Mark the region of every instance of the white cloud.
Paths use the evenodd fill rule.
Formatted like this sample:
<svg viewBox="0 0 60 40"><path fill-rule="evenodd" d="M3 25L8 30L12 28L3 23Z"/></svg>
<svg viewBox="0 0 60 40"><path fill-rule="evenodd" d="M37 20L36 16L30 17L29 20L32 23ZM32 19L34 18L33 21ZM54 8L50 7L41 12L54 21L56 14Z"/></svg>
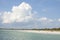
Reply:
<svg viewBox="0 0 60 40"><path fill-rule="evenodd" d="M43 17L38 20L42 21L46 21L48 19L45 17Z"/></svg>
<svg viewBox="0 0 60 40"><path fill-rule="evenodd" d="M53 22L53 20L46 17L42 17L38 19L40 20L38 21L44 21Z"/></svg>
<svg viewBox="0 0 60 40"><path fill-rule="evenodd" d="M46 17L42 17L38 19L39 21L44 22L53 22L53 20Z"/></svg>
<svg viewBox="0 0 60 40"><path fill-rule="evenodd" d="M51 19L49 19L49 22L53 22L53 20Z"/></svg>
<svg viewBox="0 0 60 40"><path fill-rule="evenodd" d="M3 23L7 23L20 22L27 22L31 20L34 21L35 21L48 22L52 22L53 20L46 17L38 18L35 17L36 15L35 16L32 12L32 7L27 3L23 2L18 6L13 6L12 8L12 12L4 12L3 17L2 15ZM37 13L35 10L34 13ZM33 16L34 16L34 17L33 17Z"/></svg>
<svg viewBox="0 0 60 40"><path fill-rule="evenodd" d="M42 18L37 17L38 15L36 14L38 14L36 11L32 12L32 8L28 3L22 2L21 4L17 6L13 6L11 10L11 12L4 12L2 16L2 23L8 23L6 24L11 23L7 26L12 26L10 25L14 26L12 25L16 26L17 26L21 27L19 26L24 27L32 27L32 28L36 26L36 25L40 27L52 26L53 25L53 21L55 21L51 19L46 17L40 17ZM42 11L47 11L45 9ZM60 19L58 20L59 22L60 20ZM14 24L12 24L12 23L13 23ZM54 25L55 25L55 24L54 23ZM37 15L37 16L36 16L36 15Z"/></svg>
<svg viewBox="0 0 60 40"><path fill-rule="evenodd" d="M27 20L27 21L32 18L32 13L31 15L32 11L31 13L32 9L32 7L27 3L23 2L18 6L13 6L12 11L13 12L4 12L3 17L2 15L3 23L7 23L18 22L22 22Z"/></svg>
<svg viewBox="0 0 60 40"><path fill-rule="evenodd" d="M0 15L1 17L1 12Z"/></svg>
<svg viewBox="0 0 60 40"><path fill-rule="evenodd" d="M60 19L57 20L60 22Z"/></svg>

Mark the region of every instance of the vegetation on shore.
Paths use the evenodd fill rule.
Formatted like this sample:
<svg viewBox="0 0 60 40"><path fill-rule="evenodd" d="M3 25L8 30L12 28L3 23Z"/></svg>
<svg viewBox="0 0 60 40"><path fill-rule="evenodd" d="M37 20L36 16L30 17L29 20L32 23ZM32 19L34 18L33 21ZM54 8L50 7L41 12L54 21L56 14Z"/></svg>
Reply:
<svg viewBox="0 0 60 40"><path fill-rule="evenodd" d="M29 29L24 29L12 28L0 28L0 30L36 30L40 31L38 30L50 31L60 31L60 28L47 28L35 29L37 28Z"/></svg>

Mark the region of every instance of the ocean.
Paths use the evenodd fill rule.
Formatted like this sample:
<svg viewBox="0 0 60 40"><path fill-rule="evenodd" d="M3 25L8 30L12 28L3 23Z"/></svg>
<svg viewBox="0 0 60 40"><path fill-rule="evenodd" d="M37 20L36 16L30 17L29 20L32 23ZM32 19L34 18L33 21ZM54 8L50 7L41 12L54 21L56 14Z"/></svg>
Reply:
<svg viewBox="0 0 60 40"><path fill-rule="evenodd" d="M60 34L48 34L36 33L27 32L23 32L19 30L0 30L0 40L60 40Z"/></svg>

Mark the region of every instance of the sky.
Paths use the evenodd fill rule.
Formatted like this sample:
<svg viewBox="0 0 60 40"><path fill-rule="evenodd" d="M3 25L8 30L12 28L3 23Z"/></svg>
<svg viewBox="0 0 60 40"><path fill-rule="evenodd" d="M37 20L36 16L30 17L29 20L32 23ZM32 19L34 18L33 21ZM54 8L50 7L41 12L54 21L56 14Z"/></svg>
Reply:
<svg viewBox="0 0 60 40"><path fill-rule="evenodd" d="M55 28L60 27L60 0L0 0L0 28Z"/></svg>

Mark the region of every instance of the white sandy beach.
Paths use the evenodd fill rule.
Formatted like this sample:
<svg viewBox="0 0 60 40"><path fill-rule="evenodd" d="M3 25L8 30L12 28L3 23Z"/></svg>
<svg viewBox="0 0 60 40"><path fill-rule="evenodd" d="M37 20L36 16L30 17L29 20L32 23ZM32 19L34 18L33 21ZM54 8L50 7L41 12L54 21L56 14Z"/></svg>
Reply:
<svg viewBox="0 0 60 40"><path fill-rule="evenodd" d="M36 33L47 34L60 34L60 31L50 31L38 30L40 31L36 30L3 30L6 31L13 31L24 32Z"/></svg>
<svg viewBox="0 0 60 40"><path fill-rule="evenodd" d="M48 34L60 34L60 31L46 31L40 30L42 31L30 30L22 30L22 32L26 32L37 33Z"/></svg>

